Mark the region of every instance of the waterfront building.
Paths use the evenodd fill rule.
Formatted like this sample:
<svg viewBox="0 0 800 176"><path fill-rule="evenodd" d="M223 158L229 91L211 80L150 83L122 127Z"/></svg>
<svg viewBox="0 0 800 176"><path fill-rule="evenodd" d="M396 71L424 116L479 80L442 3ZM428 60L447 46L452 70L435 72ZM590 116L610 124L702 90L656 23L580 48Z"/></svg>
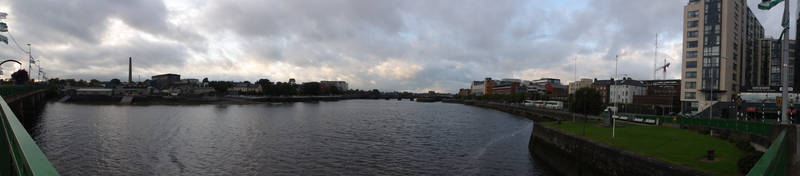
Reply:
<svg viewBox="0 0 800 176"><path fill-rule="evenodd" d="M256 84L252 84L248 82L238 82L240 83L235 83L233 87L231 87L228 91L235 95L237 95L241 93L260 93L262 92L262 88L261 85Z"/></svg>
<svg viewBox="0 0 800 176"><path fill-rule="evenodd" d="M662 109L662 112L674 112L676 113L681 111L680 104L681 80L643 80L642 82L647 89L646 95L635 95L633 98L633 104L642 105L648 105Z"/></svg>
<svg viewBox="0 0 800 176"><path fill-rule="evenodd" d="M781 73L782 57L781 40L768 38L761 40L760 51L761 51L760 56L763 66L762 72L759 73L763 75L763 79L758 81L762 84L758 84L757 87L772 87L776 89L781 86ZM788 80L789 87L799 87L794 84L799 83L795 75L797 70L796 69L800 63L795 61L796 40L789 40L789 64L787 65L788 73ZM743 87L748 89L753 87Z"/></svg>
<svg viewBox="0 0 800 176"><path fill-rule="evenodd" d="M585 78L578 81L572 82L568 84L568 94L574 94L578 89L583 88L592 87L593 81L592 79L587 79Z"/></svg>
<svg viewBox="0 0 800 176"><path fill-rule="evenodd" d="M473 81L473 82L470 88L470 92L471 94L479 96L491 94L491 89L494 85L494 81L490 78L488 78L488 77L483 80L485 81Z"/></svg>
<svg viewBox="0 0 800 176"><path fill-rule="evenodd" d="M170 87L175 83L181 80L180 75L176 74L172 74L170 73L168 74L156 75L151 77L153 87L157 88L158 89L166 89Z"/></svg>
<svg viewBox="0 0 800 176"><path fill-rule="evenodd" d="M742 86L753 86L758 83L760 63L758 47L759 41L764 35L763 27L753 14L745 0L724 1L720 0L690 0L684 8L683 32L682 83L684 87L681 91L681 99L684 112L694 112L703 111L714 103L730 101L732 96L736 95Z"/></svg>
<svg viewBox="0 0 800 176"><path fill-rule="evenodd" d="M150 95L152 89L153 88L144 86L136 85L128 85L124 86L117 86L117 87L113 89L115 97L116 96L143 96Z"/></svg>
<svg viewBox="0 0 800 176"><path fill-rule="evenodd" d="M616 80L616 83L609 86L609 93L610 97L609 102L612 103L617 103L628 104L633 103L633 97L639 95L645 95L647 92L647 87L639 81L634 80L630 78L624 78L621 80Z"/></svg>
<svg viewBox="0 0 800 176"><path fill-rule="evenodd" d="M461 96L466 96L470 95L470 89L459 89L458 95Z"/></svg>
<svg viewBox="0 0 800 176"><path fill-rule="evenodd" d="M527 92L531 93L535 93L543 95L550 95L554 97L562 97L567 95L568 87L561 84L560 79L550 78L540 78L542 79L526 82L522 85L527 89Z"/></svg>
<svg viewBox="0 0 800 176"><path fill-rule="evenodd" d="M75 90L75 94L78 96L113 96L113 89L107 88L80 88Z"/></svg>
<svg viewBox="0 0 800 176"><path fill-rule="evenodd" d="M491 88L492 90L491 92L494 94L512 94L525 91L523 90L525 89L520 90L520 87L521 81L517 80L516 81L503 79L503 81L501 81L496 85Z"/></svg>
<svg viewBox="0 0 800 176"><path fill-rule="evenodd" d="M614 81L614 79L604 80L597 80L595 77L592 87L599 92L602 98L602 102L607 104L608 102L609 104L609 95L610 85L612 85Z"/></svg>

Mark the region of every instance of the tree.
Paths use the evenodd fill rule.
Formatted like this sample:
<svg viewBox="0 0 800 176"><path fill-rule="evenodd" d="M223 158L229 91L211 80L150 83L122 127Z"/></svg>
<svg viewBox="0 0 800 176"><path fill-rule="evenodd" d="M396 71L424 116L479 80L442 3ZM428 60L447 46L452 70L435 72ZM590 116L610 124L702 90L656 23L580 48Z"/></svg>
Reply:
<svg viewBox="0 0 800 176"><path fill-rule="evenodd" d="M571 97L572 103L569 108L570 112L577 113L585 115L597 115L604 111L604 106L602 102L602 97L598 91L592 88L582 88L577 90L575 94Z"/></svg>
<svg viewBox="0 0 800 176"><path fill-rule="evenodd" d="M113 78L115 79L112 79L108 82L111 84L108 86L112 88L115 87L119 85L121 85L121 81L119 79Z"/></svg>
<svg viewBox="0 0 800 176"><path fill-rule="evenodd" d="M232 82L220 81L211 81L213 82L209 82L209 87L210 85L214 89L217 94L217 96L221 96L227 93L228 89L234 86Z"/></svg>
<svg viewBox="0 0 800 176"><path fill-rule="evenodd" d="M29 78L28 72L23 69L20 70L12 74L12 80L14 80L15 84L20 85L28 84Z"/></svg>
<svg viewBox="0 0 800 176"><path fill-rule="evenodd" d="M586 135L586 122L588 122L588 118L587 115L596 115L602 112L604 108L604 104L602 102L602 97L598 91L592 88L585 87L587 88L581 88L576 91L574 95L570 97L572 103L569 107L570 112L584 114L583 135Z"/></svg>
<svg viewBox="0 0 800 176"><path fill-rule="evenodd" d="M89 83L90 83L91 86L96 86L100 84L100 81L95 79L91 79Z"/></svg>
<svg viewBox="0 0 800 176"><path fill-rule="evenodd" d="M262 92L262 94L269 95L275 95L274 86L272 82L271 83L269 79L258 79L260 80L256 81L256 84L261 86Z"/></svg>
<svg viewBox="0 0 800 176"><path fill-rule="evenodd" d="M320 83L316 82L310 82L306 83L303 83L301 86L301 90L303 95L319 95L320 93L321 86Z"/></svg>

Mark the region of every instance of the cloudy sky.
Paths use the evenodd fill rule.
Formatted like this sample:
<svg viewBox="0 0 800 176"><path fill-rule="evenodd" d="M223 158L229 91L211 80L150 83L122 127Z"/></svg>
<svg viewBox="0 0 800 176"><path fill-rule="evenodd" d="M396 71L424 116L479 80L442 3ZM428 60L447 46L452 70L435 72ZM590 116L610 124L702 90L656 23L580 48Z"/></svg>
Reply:
<svg viewBox="0 0 800 176"><path fill-rule="evenodd" d="M652 79L656 39L659 44L657 63L672 62L667 78L679 78L683 8L688 0L532 0L528 1L482 0L432 0L426 1L396 0L125 0L0 0L0 11L10 13L5 20L14 39L25 51L29 42L33 47L33 53L48 77L107 80L127 78L127 57L134 57L134 78L144 80L155 74L178 73L184 78L219 80L253 81L263 77L277 82L295 78L299 81L344 80L354 89L373 89L423 92L430 90L452 92L469 87L470 81L487 77L531 80L546 77L560 78L564 82L575 80L574 66L577 59L577 76L581 78L607 78L614 73L614 56L619 55L619 73L638 79ZM765 27L768 36L777 36L781 10L763 11L754 8L761 0L747 0ZM27 60L24 52L12 42L8 45L0 44L0 58ZM1 68L7 73L17 69L18 65L6 64Z"/></svg>

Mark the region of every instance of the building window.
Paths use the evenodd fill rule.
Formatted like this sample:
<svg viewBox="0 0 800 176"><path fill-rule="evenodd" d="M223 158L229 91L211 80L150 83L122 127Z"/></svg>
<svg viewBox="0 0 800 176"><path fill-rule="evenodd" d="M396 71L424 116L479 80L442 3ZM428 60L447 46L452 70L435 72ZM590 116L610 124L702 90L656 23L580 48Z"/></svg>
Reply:
<svg viewBox="0 0 800 176"><path fill-rule="evenodd" d="M687 37L690 38L697 38L699 36L699 32L697 31L690 31L687 33Z"/></svg>
<svg viewBox="0 0 800 176"><path fill-rule="evenodd" d="M698 56L698 51L687 51L686 56L688 58L697 58Z"/></svg>
<svg viewBox="0 0 800 176"><path fill-rule="evenodd" d="M685 92L685 99L696 99L696 93L694 92Z"/></svg>
<svg viewBox="0 0 800 176"><path fill-rule="evenodd" d="M696 82L686 82L685 87L687 89L696 89Z"/></svg>
<svg viewBox="0 0 800 176"><path fill-rule="evenodd" d="M686 68L697 68L697 61L687 61L686 64Z"/></svg>
<svg viewBox="0 0 800 176"><path fill-rule="evenodd" d="M698 47L698 41L691 41L687 42L687 48L694 48Z"/></svg>
<svg viewBox="0 0 800 176"><path fill-rule="evenodd" d="M688 21L687 27L689 28L693 28L698 26L699 22L700 21L695 20L693 21Z"/></svg>
<svg viewBox="0 0 800 176"><path fill-rule="evenodd" d="M698 17L699 15L699 11L695 10L693 11L689 11L688 13L688 17L691 18Z"/></svg>
<svg viewBox="0 0 800 176"><path fill-rule="evenodd" d="M697 74L697 72L693 71L689 72L686 72L686 78L696 78Z"/></svg>

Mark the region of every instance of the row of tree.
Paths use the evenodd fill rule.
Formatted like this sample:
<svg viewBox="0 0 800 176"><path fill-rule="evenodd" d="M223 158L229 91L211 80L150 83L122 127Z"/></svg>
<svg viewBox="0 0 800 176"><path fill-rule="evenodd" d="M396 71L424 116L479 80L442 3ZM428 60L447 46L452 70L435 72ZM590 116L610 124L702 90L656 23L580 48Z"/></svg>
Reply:
<svg viewBox="0 0 800 176"><path fill-rule="evenodd" d="M272 82L267 79L260 79L254 85L261 85L261 95L280 96L307 95L315 96L320 95L341 95L346 93L337 87L328 85L323 85L317 82L311 82L299 84L300 85L288 82ZM234 87L234 83L229 81L209 81L209 86L215 89L216 92L224 94L228 92L228 89ZM249 92L246 94L257 94L253 92Z"/></svg>

